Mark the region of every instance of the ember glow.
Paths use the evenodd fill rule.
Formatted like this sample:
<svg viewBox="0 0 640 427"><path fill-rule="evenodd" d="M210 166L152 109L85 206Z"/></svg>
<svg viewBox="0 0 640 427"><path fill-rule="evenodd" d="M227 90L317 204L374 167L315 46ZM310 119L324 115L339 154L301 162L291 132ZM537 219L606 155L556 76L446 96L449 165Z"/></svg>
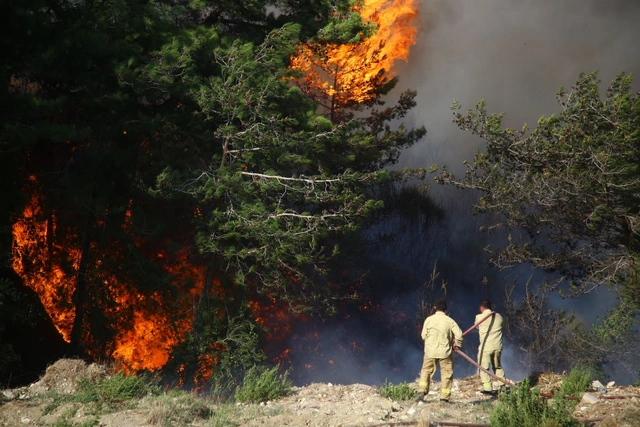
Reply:
<svg viewBox="0 0 640 427"><path fill-rule="evenodd" d="M418 8L416 0L364 0L362 7L358 11L365 22L374 23L377 28L376 33L362 42L348 45L333 45L324 43L308 44L301 46L296 56L291 59L292 67L305 73L304 79L298 82L305 92L320 103L329 113L333 119L339 119L339 113L343 108L357 104L365 103L374 99L380 86L393 77L392 68L395 62L400 59L407 61L410 48L415 42L417 31L416 27Z"/></svg>

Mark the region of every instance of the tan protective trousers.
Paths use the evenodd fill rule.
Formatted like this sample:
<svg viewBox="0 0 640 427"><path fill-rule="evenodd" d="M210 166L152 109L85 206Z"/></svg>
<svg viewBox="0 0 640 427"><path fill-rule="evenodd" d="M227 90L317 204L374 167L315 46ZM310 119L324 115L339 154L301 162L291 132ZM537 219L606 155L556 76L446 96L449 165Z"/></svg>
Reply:
<svg viewBox="0 0 640 427"><path fill-rule="evenodd" d="M440 368L441 381L440 396L441 399L449 399L451 392L453 373L453 357L451 354L448 358L440 359L427 357L425 353L419 381L419 387L418 391L428 394L431 381L436 369L436 365L439 364Z"/></svg>
<svg viewBox="0 0 640 427"><path fill-rule="evenodd" d="M491 367L498 378L505 378L505 374L501 364L501 355L502 351L499 350L495 351L478 352L478 364L486 370L490 370ZM492 378L488 374L480 370L480 377L483 386L483 390L488 391L493 391Z"/></svg>

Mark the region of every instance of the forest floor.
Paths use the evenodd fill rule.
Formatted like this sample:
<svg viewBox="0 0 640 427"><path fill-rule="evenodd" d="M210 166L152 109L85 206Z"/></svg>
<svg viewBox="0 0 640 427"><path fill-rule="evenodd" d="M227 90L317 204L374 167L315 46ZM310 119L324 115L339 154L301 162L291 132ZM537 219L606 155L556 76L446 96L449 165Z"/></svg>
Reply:
<svg viewBox="0 0 640 427"><path fill-rule="evenodd" d="M108 375L105 368L94 364L89 365L79 360L62 359L49 367L40 380L26 387L0 391L0 426L110 427L169 426L256 426L269 427L292 426L366 426L370 427L395 426L416 426L425 427L467 425L483 426L489 424L489 415L497 399L480 393L478 379L473 377L454 380L451 402L439 402L437 391L440 385L435 383L425 402L402 401L398 402L382 397L376 387L360 384L341 385L326 383L317 383L295 388L292 394L279 400L257 404L217 404L207 397L199 394L173 390L131 401L112 402L107 406L96 407L95 402L82 402L65 398L76 393L79 378L93 382ZM591 403L586 398L578 402L573 415L588 426L606 427L640 426L640 387L610 385L604 394L590 391ZM539 375L537 385L543 393L551 393L559 388L563 376L550 373Z"/></svg>

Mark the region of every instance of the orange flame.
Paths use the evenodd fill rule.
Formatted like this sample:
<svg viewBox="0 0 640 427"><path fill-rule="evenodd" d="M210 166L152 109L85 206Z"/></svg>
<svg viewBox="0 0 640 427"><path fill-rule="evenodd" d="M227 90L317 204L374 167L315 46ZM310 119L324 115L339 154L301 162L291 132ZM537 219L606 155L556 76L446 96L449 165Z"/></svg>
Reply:
<svg viewBox="0 0 640 427"><path fill-rule="evenodd" d="M30 202L24 210L21 218L15 222L12 229L13 239L12 250L13 254L12 265L15 272L23 279L25 284L38 294L53 323L65 340L69 342L75 314L73 306L64 301L70 301L76 285L76 277L74 273L78 270L81 255L79 250L72 248L64 248L55 240L56 228L55 217L53 213L45 214L37 202L42 196L36 192ZM36 179L30 176L29 183L34 184Z"/></svg>
<svg viewBox="0 0 640 427"><path fill-rule="evenodd" d="M75 235L58 236L58 222L54 212L47 213L41 204L42 196L38 191L33 191L33 196L23 211L22 215L13 225L12 267L25 284L37 293L53 323L64 339L70 343L75 314L72 298L77 286L77 279L82 253ZM166 302L160 294L143 295L137 292L128 283L123 283L102 268L108 254L104 254L105 259L96 259L94 279L103 283L105 292L110 295L109 299L116 302L116 306L106 309L105 314L111 319L130 319L126 327L120 328L111 346L111 354L100 354L95 356L111 358L120 363L121 367L129 372L145 369L156 370L165 365L173 348L190 328L191 319L185 316L176 319L172 312L166 309ZM162 253L157 255L157 260L162 260L161 264L174 278L173 286L179 287L188 280L192 282L191 294L202 291L205 278L204 268L195 266L189 263L186 251L182 251L169 257ZM123 229L130 229L130 212L126 213ZM30 189L38 187L35 177L30 177L29 182Z"/></svg>
<svg viewBox="0 0 640 427"><path fill-rule="evenodd" d="M115 303L101 308L109 321L119 324L112 342L103 344L101 355L93 348L86 349L95 357L111 359L128 373L144 370L154 371L166 365L173 349L183 340L192 325L193 317L186 314L196 312L197 299L204 290L205 281L211 280L207 291L222 297L224 293L220 280L207 278L207 268L194 263L186 249L169 253L148 242L136 239L137 248L148 255L172 277L172 285L183 299L179 301L168 301L165 294L158 292L141 294L134 285L108 269L118 264L118 250L102 250L94 243L88 248L92 261L90 280L100 284L105 300ZM80 249L79 236L66 229L58 230L60 222L54 212L48 212L36 178L31 177L27 189L34 194L13 227L12 267L24 283L38 294L53 323L66 341L70 342L76 313L73 298L77 285L77 278L83 253ZM255 316L256 322L267 329L271 340L281 341L290 333L293 319L304 320L304 315L291 315L284 304L272 297L267 296L250 301L249 306ZM214 355L202 355L198 360L198 367L191 378L197 387L204 386L218 362ZM126 232L132 232L131 202L120 227ZM83 331L83 345L92 341L92 331ZM212 353L225 352L226 348L220 344L212 344ZM288 363L289 350L279 354L281 363ZM197 209L193 215L203 215Z"/></svg>
<svg viewBox="0 0 640 427"><path fill-rule="evenodd" d="M364 22L374 23L377 28L377 32L362 42L348 45L337 45L314 43L307 44L300 47L297 55L291 59L291 67L303 71L306 77L298 83L302 89L330 112L332 118L342 109L351 105L364 103L373 100L377 95L377 90L392 77L392 67L399 58L407 62L410 48L415 42L417 31L416 25L418 8L416 0L364 0L362 8L358 10Z"/></svg>
<svg viewBox="0 0 640 427"><path fill-rule="evenodd" d="M172 320L167 312L162 310L154 311L134 308L132 319L132 327L128 329L121 329L115 339L113 352L110 356L118 362L128 372L133 372L141 370L156 370L162 368L167 362L172 350L182 338L184 333L190 327L190 319ZM135 294L130 294L118 302L123 309L129 309L136 306L145 297ZM160 295L152 295L150 299L157 300L152 303L160 307Z"/></svg>

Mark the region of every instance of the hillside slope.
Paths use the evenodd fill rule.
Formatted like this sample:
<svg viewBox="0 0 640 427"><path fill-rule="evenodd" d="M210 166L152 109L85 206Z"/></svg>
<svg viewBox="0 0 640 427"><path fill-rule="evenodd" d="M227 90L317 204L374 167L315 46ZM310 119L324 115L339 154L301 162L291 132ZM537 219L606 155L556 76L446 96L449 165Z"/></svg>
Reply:
<svg viewBox="0 0 640 427"><path fill-rule="evenodd" d="M441 403L437 397L438 382L425 402L395 402L381 396L376 387L359 384L335 385L328 383L316 383L303 387L296 387L293 394L280 400L258 404L216 404L206 396L174 390L165 391L159 395L151 395L131 401L116 401L99 407L91 402L70 401L67 397L77 392L78 380L95 381L108 375L105 368L94 364L89 365L79 360L62 359L50 366L40 380L28 387L1 391L0 426L104 426L132 427L149 426L254 426L270 427L291 426L419 426L486 425L496 399L479 393L477 378L454 379L451 403ZM610 386L603 398L593 399L595 403L588 403L586 399L577 404L574 416L590 426L640 426L640 387L620 387ZM544 374L537 379L542 392L551 392L559 386L562 377L552 374ZM601 393L593 392L590 396L599 397Z"/></svg>

